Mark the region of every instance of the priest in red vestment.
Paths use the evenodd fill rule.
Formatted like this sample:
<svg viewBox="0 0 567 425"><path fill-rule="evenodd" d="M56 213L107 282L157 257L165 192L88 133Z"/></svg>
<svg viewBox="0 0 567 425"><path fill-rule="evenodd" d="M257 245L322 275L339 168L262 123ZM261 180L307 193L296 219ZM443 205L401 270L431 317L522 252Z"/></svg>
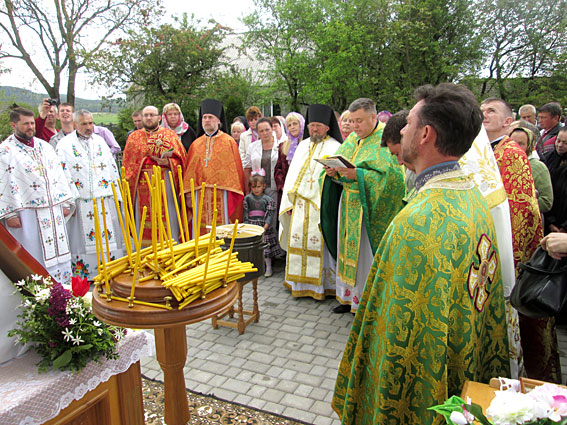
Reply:
<svg viewBox="0 0 567 425"><path fill-rule="evenodd" d="M242 204L245 192L244 183L244 174L237 144L232 137L222 130L227 128L224 108L220 101L212 99L206 99L201 102L198 126L198 137L192 144L188 152L188 158L184 176L184 184L187 206L190 218L195 218L189 228L195 233L201 186L205 182L205 189L200 234L204 234L208 232L207 226L212 224L214 210L213 187L217 186L217 225L233 223L237 219L242 222L243 209ZM193 214L192 207L190 178L194 179L196 206L197 211Z"/></svg>
<svg viewBox="0 0 567 425"><path fill-rule="evenodd" d="M518 263L528 261L543 237L543 228L530 165L526 154L513 139L508 136L509 126L514 116L510 105L502 99L490 98L482 102L481 109L484 115L484 125L490 140L508 198L510 208L514 259L516 270ZM524 365L529 378L558 383L562 380L554 318L529 318L520 314L519 318L521 342L524 358Z"/></svg>
<svg viewBox="0 0 567 425"><path fill-rule="evenodd" d="M146 106L142 112L143 128L135 131L128 137L123 154L123 165L125 169L125 177L129 183L132 200L135 201L137 221L141 220L141 212L144 206L148 208L142 243L143 247L151 244L151 195L144 174L147 173L150 181L153 173L153 166L157 164L161 169L162 179L166 182L167 190L169 218L172 236L178 241L180 228L173 199L168 172L172 172L176 189L177 196L179 196L179 182L177 168L179 164L185 170L187 158L186 152L180 140L175 131L160 126L160 115L158 109L153 106ZM165 214L165 208L162 208L162 214Z"/></svg>

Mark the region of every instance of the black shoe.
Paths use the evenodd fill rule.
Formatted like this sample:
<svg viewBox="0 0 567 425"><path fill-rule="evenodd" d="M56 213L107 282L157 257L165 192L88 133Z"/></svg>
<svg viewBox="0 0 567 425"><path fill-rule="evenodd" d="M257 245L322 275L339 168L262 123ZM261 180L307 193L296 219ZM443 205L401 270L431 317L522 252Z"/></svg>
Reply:
<svg viewBox="0 0 567 425"><path fill-rule="evenodd" d="M333 309L332 311L335 313L340 314L346 313L351 311L351 306L348 304L340 304L334 308Z"/></svg>

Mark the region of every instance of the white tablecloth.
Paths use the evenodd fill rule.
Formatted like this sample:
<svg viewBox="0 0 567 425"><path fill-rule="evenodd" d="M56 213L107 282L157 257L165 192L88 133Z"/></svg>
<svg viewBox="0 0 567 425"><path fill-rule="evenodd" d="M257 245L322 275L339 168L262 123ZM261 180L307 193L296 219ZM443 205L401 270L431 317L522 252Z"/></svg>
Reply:
<svg viewBox="0 0 567 425"><path fill-rule="evenodd" d="M32 350L21 357L4 364L0 368L0 425L28 425L41 424L55 417L74 400L80 399L89 391L94 389L101 383L106 381L112 376L124 372L133 364L139 361L141 357L154 355L154 337L146 332L128 330L127 336L118 345L119 358L115 360L104 360L100 362L91 361L80 373L55 371L51 371L39 374L36 365L40 360L40 356Z"/></svg>

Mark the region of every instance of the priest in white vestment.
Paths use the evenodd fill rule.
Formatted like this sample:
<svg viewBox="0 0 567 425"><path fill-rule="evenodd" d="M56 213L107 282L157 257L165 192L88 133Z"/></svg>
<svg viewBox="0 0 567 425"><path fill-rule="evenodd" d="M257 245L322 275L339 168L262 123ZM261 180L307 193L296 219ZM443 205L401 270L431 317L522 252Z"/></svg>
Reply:
<svg viewBox="0 0 567 425"><path fill-rule="evenodd" d="M119 182L120 178L115 161L110 149L103 138L93 133L94 126L91 112L80 110L74 113L75 130L58 142L56 151L63 164L63 168L69 184L75 187L78 192L78 198L76 202L76 211L68 222L67 227L70 239L73 273L78 276L91 280L98 274L95 235L95 220L93 198L97 198L97 209L105 260L124 256L124 242L113 195L111 183L114 183L118 197L120 197ZM102 200L104 200L105 220L102 211ZM108 255L107 240L110 253ZM103 228L106 222L106 232Z"/></svg>
<svg viewBox="0 0 567 425"><path fill-rule="evenodd" d="M279 213L280 227L280 244L287 253L284 286L290 289L292 296L297 297L309 296L317 300L324 300L326 295L335 296L336 263L325 247L320 228L320 209L321 201L319 177L323 171L323 165L313 159L334 154L342 141L340 130L332 109L326 105L314 104L307 109L306 122L310 137L299 143L288 171L284 186Z"/></svg>
<svg viewBox="0 0 567 425"><path fill-rule="evenodd" d="M473 178L479 189L485 198L493 218L496 231L498 252L500 259L508 326L508 334L511 378L517 379L524 373L522 349L520 343L519 320L517 311L510 305L510 294L515 282L515 274L509 205L497 163L486 132L484 125L468 152L459 161L462 170Z"/></svg>
<svg viewBox="0 0 567 425"><path fill-rule="evenodd" d="M72 213L76 192L69 185L63 171L60 160L49 143L35 137L35 122L33 112L23 108L16 108L10 112L10 124L15 132L0 144L0 221L14 237L49 273L57 282L70 283L71 275L71 261L65 217Z"/></svg>

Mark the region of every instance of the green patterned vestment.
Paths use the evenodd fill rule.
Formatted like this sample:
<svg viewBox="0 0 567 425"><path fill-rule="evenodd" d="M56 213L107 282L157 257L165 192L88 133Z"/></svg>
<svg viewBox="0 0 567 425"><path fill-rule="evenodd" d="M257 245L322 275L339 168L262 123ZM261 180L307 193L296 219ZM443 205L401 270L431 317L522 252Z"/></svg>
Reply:
<svg viewBox="0 0 567 425"><path fill-rule="evenodd" d="M495 242L496 238L493 222L485 200L472 181L459 170L433 177L394 219L388 228L377 250L361 302L354 321L340 366L332 405L344 424L442 424L443 417L426 409L444 402L450 395L459 394L466 379L487 383L491 377L509 376L508 346L503 288Z"/></svg>
<svg viewBox="0 0 567 425"><path fill-rule="evenodd" d="M390 222L403 206L402 201L405 194L404 175L402 169L387 148L380 147L384 125L380 123L366 139L359 139L353 131L337 150L336 155L342 155L357 167L357 182L343 177L338 179L343 185L340 219L341 224L338 245L337 274L345 283L354 286L356 282L356 269L358 261L361 233L361 226L364 220L373 254ZM326 241L336 240L336 222L331 223L322 215L322 230ZM324 178L322 206L328 207L329 185L336 185L328 178ZM330 252L334 254L334 249L329 247ZM338 204L330 207L338 208Z"/></svg>

